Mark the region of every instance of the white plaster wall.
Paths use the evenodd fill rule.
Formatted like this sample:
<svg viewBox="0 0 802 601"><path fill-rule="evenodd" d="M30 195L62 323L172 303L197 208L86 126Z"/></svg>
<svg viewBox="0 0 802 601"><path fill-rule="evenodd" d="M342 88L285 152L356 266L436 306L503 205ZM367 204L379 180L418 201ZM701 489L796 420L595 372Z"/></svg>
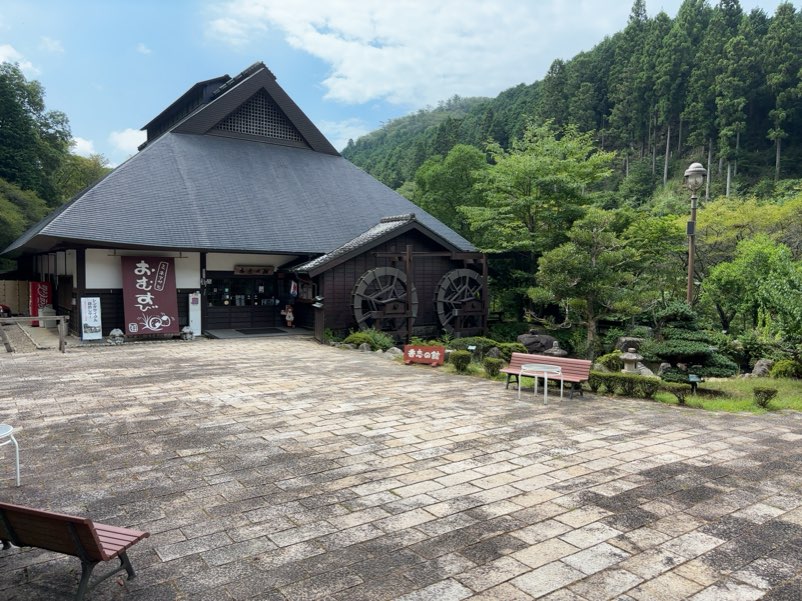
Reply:
<svg viewBox="0 0 802 601"><path fill-rule="evenodd" d="M139 251L100 249L86 249L86 288L91 289L122 289L121 256L175 257L176 281L176 287L180 289L199 289L200 283L200 253L195 252L187 253L151 251Z"/></svg>
<svg viewBox="0 0 802 601"><path fill-rule="evenodd" d="M72 277L74 287L77 287L77 255L74 249L70 249L66 251L66 256L65 275L71 275Z"/></svg>
<svg viewBox="0 0 802 601"><path fill-rule="evenodd" d="M232 254L208 253L206 261L206 267L207 271L233 271L235 265L260 266L273 266L277 268L295 259L297 256L283 255Z"/></svg>

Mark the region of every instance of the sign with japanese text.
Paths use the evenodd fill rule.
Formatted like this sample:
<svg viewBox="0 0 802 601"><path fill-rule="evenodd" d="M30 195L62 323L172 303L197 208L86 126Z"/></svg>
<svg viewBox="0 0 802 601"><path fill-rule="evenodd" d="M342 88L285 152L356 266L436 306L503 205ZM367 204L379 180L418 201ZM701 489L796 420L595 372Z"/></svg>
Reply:
<svg viewBox="0 0 802 601"><path fill-rule="evenodd" d="M82 340L97 340L102 339L101 306L99 297L85 297L81 299L81 312L82 328L81 330Z"/></svg>
<svg viewBox="0 0 802 601"><path fill-rule="evenodd" d="M445 347L441 346L404 345L404 361L406 364L417 363L422 363L429 364L433 366L443 365L445 357Z"/></svg>
<svg viewBox="0 0 802 601"><path fill-rule="evenodd" d="M28 310L30 316L37 316L41 314L41 310L47 306L52 304L51 289L49 282L29 282L29 305ZM39 321L32 321L31 326L39 326Z"/></svg>
<svg viewBox="0 0 802 601"><path fill-rule="evenodd" d="M126 335L131 336L153 334L178 334L179 329L174 261L173 257L146 257L124 256L121 258Z"/></svg>

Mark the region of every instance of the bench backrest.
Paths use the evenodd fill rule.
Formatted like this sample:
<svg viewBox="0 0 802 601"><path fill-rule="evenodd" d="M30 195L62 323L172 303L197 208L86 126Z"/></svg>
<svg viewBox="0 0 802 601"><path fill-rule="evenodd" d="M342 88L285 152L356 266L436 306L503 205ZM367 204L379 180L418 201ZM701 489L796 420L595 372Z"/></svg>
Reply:
<svg viewBox="0 0 802 601"><path fill-rule="evenodd" d="M588 380L592 362L588 360L559 357L521 353L512 353L510 363L507 369L520 370L521 366L528 363L536 363L552 365L560 367L565 378L579 381Z"/></svg>
<svg viewBox="0 0 802 601"><path fill-rule="evenodd" d="M101 561L107 559L100 544L92 520L83 518L4 503L0 503L0 539L8 541L17 546L27 546L40 548L78 557L83 556L92 561Z"/></svg>

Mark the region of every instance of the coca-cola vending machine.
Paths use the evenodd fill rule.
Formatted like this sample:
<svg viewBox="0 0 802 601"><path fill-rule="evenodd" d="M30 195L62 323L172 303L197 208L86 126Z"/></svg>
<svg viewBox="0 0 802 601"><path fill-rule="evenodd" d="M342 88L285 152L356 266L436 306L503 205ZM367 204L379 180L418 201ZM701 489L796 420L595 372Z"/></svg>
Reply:
<svg viewBox="0 0 802 601"><path fill-rule="evenodd" d="M52 290L49 282L29 282L29 316L34 316L43 315L42 310L49 305L52 305ZM39 321L33 321L31 326L39 326Z"/></svg>

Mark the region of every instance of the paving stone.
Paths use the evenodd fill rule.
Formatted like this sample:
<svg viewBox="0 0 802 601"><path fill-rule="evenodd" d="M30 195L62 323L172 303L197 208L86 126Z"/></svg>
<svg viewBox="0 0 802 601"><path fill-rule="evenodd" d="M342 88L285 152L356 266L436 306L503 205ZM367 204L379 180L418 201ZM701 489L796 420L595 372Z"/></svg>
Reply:
<svg viewBox="0 0 802 601"><path fill-rule="evenodd" d="M560 559L565 563L579 570L588 575L594 574L618 563L629 557L629 554L621 550L606 543L602 543Z"/></svg>
<svg viewBox="0 0 802 601"><path fill-rule="evenodd" d="M588 601L599 601L618 598L625 592L642 582L642 578L620 568L612 568L597 573L569 587L571 591Z"/></svg>
<svg viewBox="0 0 802 601"><path fill-rule="evenodd" d="M425 588L403 596L398 598L398 601L459 601L472 596L473 592L472 590L453 580L448 579L429 586Z"/></svg>
<svg viewBox="0 0 802 601"><path fill-rule="evenodd" d="M764 597L764 591L735 581L727 580L729 581L718 582L706 588L702 591L688 598L692 601L752 601Z"/></svg>
<svg viewBox="0 0 802 601"><path fill-rule="evenodd" d="M654 403L590 396L534 407L495 382L449 375L437 370L413 369L366 354L341 352L295 337L138 343L112 348L71 345L67 354L29 353L0 356L0 420L17 426L25 464L23 486L2 488L5 501L83 515L117 525L149 530L152 536L129 551L139 577L119 588L113 581L101 585L95 596L118 590L127 599L282 599L286 597L384 601L410 595L426 598L526 599L537 596L555 601L647 598L675 585L674 592L693 589L698 599L735 598L799 599L802 595L797 575L802 571L802 416L789 412L756 416L677 411ZM36 551L0 552L0 598L48 601L74 593L75 561ZM71 475L71 487L52 487L65 472ZM302 367L314 362L317 377L311 381Z"/></svg>
<svg viewBox="0 0 802 601"><path fill-rule="evenodd" d="M529 567L509 557L501 557L495 560L476 567L455 576L453 578L476 592L480 592L505 582L518 575L530 571Z"/></svg>
<svg viewBox="0 0 802 601"><path fill-rule="evenodd" d="M701 584L682 577L674 572L667 572L649 580L628 591L627 595L632 598L641 601L672 601L680 599L687 599L699 591L704 588Z"/></svg>
<svg viewBox="0 0 802 601"><path fill-rule="evenodd" d="M513 585L534 597L539 597L584 578L585 574L559 561L554 561L516 578L511 581Z"/></svg>

